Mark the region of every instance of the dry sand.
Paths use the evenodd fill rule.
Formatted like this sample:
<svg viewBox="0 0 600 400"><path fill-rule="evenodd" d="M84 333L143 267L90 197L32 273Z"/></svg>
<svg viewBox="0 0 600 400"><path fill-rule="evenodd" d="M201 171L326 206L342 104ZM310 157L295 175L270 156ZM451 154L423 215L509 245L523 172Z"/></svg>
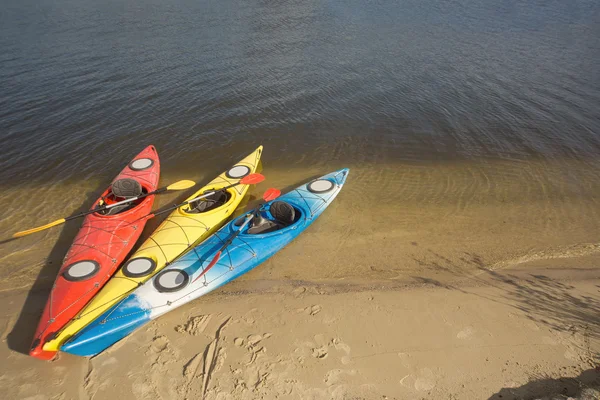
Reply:
<svg viewBox="0 0 600 400"><path fill-rule="evenodd" d="M386 168L352 164L348 183L336 201L308 231L266 263L232 283L149 324L104 353L90 360L64 354L51 363L24 356L62 257L78 228L75 224L2 245L0 276L1 332L0 397L10 399L361 399L524 399L595 396L592 388L600 388L600 264L599 165L569 162L549 165L543 162L500 162L463 165L422 165ZM6 211L0 222L3 232L63 216L53 207L28 204L25 187L2 195L19 199L36 212L18 214ZM269 186L283 187L323 172L319 166L309 170L269 171ZM79 203L63 205L73 212L101 185L89 181L90 187L53 187L41 190L51 200L53 191L80 190ZM174 202L176 195L159 198L158 205ZM165 172L164 183L179 179ZM375 209L367 207L374 202L381 205ZM153 221L146 233L161 221Z"/></svg>
<svg viewBox="0 0 600 400"><path fill-rule="evenodd" d="M5 399L202 399L488 399L528 399L556 395L581 395L583 388L600 388L600 371L597 367L600 350L600 270L573 266L600 262L600 258L588 257L550 266L533 263L496 272L483 269L478 276L459 286L446 285L432 279L417 285L393 287L383 283L368 285L327 282L310 285L273 282L258 292L247 292L246 282L235 282L218 292L155 321L99 356L89 360L67 355L49 363L30 358L7 347L7 337L23 304L25 293L3 293L2 321L4 328L0 382ZM11 346L28 346L14 331Z"/></svg>

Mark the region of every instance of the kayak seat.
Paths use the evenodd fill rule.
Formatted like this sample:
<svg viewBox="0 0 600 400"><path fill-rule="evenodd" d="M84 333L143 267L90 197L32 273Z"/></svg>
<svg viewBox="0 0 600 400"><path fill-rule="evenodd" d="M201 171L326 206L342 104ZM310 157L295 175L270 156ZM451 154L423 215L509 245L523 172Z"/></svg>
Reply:
<svg viewBox="0 0 600 400"><path fill-rule="evenodd" d="M103 199L105 205L109 205L124 200L142 195L145 192L139 182L133 179L127 178L114 181L111 186L109 194ZM106 210L98 212L103 215L115 215L134 207L140 202L138 201L132 201L132 202L116 206Z"/></svg>
<svg viewBox="0 0 600 400"><path fill-rule="evenodd" d="M283 201L274 201L270 207L270 212L274 219L279 222L285 225L285 226L289 225L293 223L295 219L295 209L289 204Z"/></svg>
<svg viewBox="0 0 600 400"><path fill-rule="evenodd" d="M227 202L229 198L229 195L222 191L218 191L205 198L190 204L190 209L187 213L200 213L209 211L221 206Z"/></svg>
<svg viewBox="0 0 600 400"><path fill-rule="evenodd" d="M132 207L132 204L122 204L100 212L104 215L114 215L124 211Z"/></svg>
<svg viewBox="0 0 600 400"><path fill-rule="evenodd" d="M252 226L246 231L250 234L262 234L272 232L283 228L294 222L295 218L295 211L293 207L287 203L282 201L274 201L271 205L269 210L274 220L263 218L262 215L258 215L252 219Z"/></svg>
<svg viewBox="0 0 600 400"><path fill-rule="evenodd" d="M139 182L133 179L125 178L114 181L111 186L111 191L113 195L117 197L121 197L125 199L129 198L136 197L142 194L142 187Z"/></svg>

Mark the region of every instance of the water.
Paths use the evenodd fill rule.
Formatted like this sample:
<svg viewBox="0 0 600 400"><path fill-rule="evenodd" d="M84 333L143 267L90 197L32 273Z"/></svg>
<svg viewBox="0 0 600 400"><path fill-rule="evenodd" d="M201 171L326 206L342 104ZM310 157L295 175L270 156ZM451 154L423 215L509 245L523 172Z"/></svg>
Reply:
<svg viewBox="0 0 600 400"><path fill-rule="evenodd" d="M292 187L311 177L345 166L352 168L347 187L323 220L279 258L246 279L405 279L426 273L432 252L466 269L465 252L490 265L540 253L556 255L598 240L597 209L600 192L600 3L594 0L552 1L439 0L369 1L219 1L161 0L105 2L82 0L3 1L0 16L0 230L10 233L61 217L88 206L129 159L150 142L158 148L163 167L161 183L187 178L205 182L261 143L265 145L264 166L271 186ZM46 278L50 283L77 229L76 224L0 245L0 278L7 288L26 287L36 279L40 266L51 261L55 265ZM309 251L323 256L310 256L310 266L299 269ZM159 198L159 206L177 199L174 195Z"/></svg>

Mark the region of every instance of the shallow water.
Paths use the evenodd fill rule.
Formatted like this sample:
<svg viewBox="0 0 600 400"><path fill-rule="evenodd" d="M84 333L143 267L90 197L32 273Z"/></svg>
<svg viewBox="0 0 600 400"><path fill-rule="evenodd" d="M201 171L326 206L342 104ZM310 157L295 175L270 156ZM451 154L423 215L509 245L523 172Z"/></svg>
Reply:
<svg viewBox="0 0 600 400"><path fill-rule="evenodd" d="M242 279L411 279L498 266L529 257L558 257L573 251L594 251L598 235L600 94L600 4L593 0L549 2L475 0L378 2L338 1L196 1L98 2L65 0L15 3L3 0L0 16L0 205L0 229L5 235L85 209L130 158L150 142L157 146L162 162L162 184L185 178L206 182L261 143L265 146L263 165L268 181L251 192L255 195L270 186L288 188L340 167L351 167L349 181L340 196L317 224L277 257ZM0 277L3 289L31 286L43 265L53 262L44 281L50 282L79 226L73 224L0 245ZM185 194L163 196L157 203L163 206Z"/></svg>

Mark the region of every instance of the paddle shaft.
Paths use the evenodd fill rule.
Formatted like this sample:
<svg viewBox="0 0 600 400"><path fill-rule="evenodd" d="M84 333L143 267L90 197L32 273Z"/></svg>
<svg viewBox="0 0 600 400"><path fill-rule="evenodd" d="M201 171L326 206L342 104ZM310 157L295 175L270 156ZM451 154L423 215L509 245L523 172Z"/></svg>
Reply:
<svg viewBox="0 0 600 400"><path fill-rule="evenodd" d="M223 250L225 250L242 231L250 222L254 217L260 210L264 204L260 206L246 218L246 220L240 227L224 244L217 252L212 260L206 268L202 272L199 276L192 281L192 283L196 281L201 277L207 273L218 261Z"/></svg>
<svg viewBox="0 0 600 400"><path fill-rule="evenodd" d="M246 220L235 233L235 234L230 237L219 250L218 253L220 253L228 247L233 241L243 230L251 221L260 210L262 206L258 208L247 217Z"/></svg>
<svg viewBox="0 0 600 400"><path fill-rule="evenodd" d="M24 236L60 225L68 221L100 211L112 208L113 207L147 197L148 196L161 193L166 191L186 189L195 185L195 182L186 180L182 180L172 184L141 195L112 204L99 207L71 216L59 219L44 225L30 229L14 233L12 237L20 237Z"/></svg>
<svg viewBox="0 0 600 400"><path fill-rule="evenodd" d="M279 197L281 193L278 189L270 188L263 194L263 198L264 202L252 211L250 215L237 231L231 236L217 252L214 257L209 264L198 277L193 280L192 283L196 281L205 274L216 264L220 257L223 250L225 250L242 231L245 227L260 211L268 202L273 200Z"/></svg>

